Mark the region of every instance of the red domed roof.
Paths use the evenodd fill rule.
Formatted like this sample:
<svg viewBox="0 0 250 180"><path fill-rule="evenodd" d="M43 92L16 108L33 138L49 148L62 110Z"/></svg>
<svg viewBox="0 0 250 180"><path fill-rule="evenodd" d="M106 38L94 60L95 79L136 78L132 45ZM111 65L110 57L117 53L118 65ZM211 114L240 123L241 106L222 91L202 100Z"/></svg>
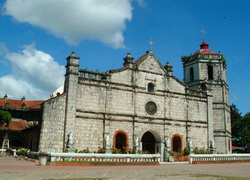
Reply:
<svg viewBox="0 0 250 180"><path fill-rule="evenodd" d="M197 51L193 54L202 53L213 53L215 52L207 48L210 46L208 45L204 40L200 46L200 50Z"/></svg>

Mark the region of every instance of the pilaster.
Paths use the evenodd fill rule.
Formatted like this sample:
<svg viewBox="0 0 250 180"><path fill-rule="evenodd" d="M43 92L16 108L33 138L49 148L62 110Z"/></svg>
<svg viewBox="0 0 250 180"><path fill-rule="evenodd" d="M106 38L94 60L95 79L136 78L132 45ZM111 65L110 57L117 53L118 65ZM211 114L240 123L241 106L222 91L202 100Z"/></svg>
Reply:
<svg viewBox="0 0 250 180"><path fill-rule="evenodd" d="M68 148L73 149L74 149L74 134L75 136L74 130L76 114L76 104L77 96L78 80L79 60L80 58L76 55L74 51L73 51L71 55L67 57L66 74L65 76L64 93L66 93L66 109L65 113L64 132L64 146L63 148L65 152Z"/></svg>

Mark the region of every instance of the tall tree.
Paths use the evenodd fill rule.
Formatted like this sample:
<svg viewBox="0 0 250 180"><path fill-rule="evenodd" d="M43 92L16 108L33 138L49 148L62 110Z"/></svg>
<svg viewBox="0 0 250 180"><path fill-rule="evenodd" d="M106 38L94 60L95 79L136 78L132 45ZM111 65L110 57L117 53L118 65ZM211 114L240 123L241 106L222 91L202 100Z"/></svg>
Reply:
<svg viewBox="0 0 250 180"><path fill-rule="evenodd" d="M238 145L242 146L246 146L249 142L250 144L250 113L248 113L244 116L243 117L239 111L240 110L236 107L237 106L233 104L230 106L231 112L231 122L232 134L233 140L238 142Z"/></svg>
<svg viewBox="0 0 250 180"><path fill-rule="evenodd" d="M240 131L239 134L241 138L242 136L242 142L244 146L245 146L250 143L250 113L247 113L243 118L242 116L241 123Z"/></svg>
<svg viewBox="0 0 250 180"><path fill-rule="evenodd" d="M236 105L232 104L230 107L231 111L231 122L232 136L235 140L236 139L240 138L240 130L241 118L242 118L238 108L237 109Z"/></svg>

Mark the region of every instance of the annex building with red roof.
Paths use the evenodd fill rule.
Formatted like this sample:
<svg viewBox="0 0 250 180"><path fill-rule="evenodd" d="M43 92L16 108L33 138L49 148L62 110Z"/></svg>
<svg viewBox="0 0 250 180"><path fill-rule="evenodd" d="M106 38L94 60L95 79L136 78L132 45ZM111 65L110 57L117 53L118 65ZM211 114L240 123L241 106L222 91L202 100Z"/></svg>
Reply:
<svg viewBox="0 0 250 180"><path fill-rule="evenodd" d="M25 147L32 150L38 150L38 145L40 134L40 130L42 119L42 104L46 101L27 101L24 96L21 100L8 99L7 94L2 98L0 98L0 110L4 110L10 112L12 118L10 122L6 128L6 123L3 123L0 127L0 143L2 147L3 138L8 138L9 140L10 147L15 148L21 147Z"/></svg>

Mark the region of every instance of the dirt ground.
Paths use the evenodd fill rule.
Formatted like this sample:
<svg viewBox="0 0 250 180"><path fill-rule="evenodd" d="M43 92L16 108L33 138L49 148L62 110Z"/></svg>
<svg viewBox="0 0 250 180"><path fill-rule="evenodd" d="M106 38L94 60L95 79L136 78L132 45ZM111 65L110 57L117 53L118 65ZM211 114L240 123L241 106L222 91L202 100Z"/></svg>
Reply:
<svg viewBox="0 0 250 180"><path fill-rule="evenodd" d="M156 179L171 179L175 180L192 179L209 179L213 180L220 179L231 180L235 179L242 180L250 179L250 163L239 163L217 164L190 164L176 163L160 165L148 166L41 166L37 163L31 162L24 160L19 160L13 157L0 157L0 180L19 180L64 179L72 180L99 179L124 179L135 180L139 179L143 180L147 179L151 180Z"/></svg>

